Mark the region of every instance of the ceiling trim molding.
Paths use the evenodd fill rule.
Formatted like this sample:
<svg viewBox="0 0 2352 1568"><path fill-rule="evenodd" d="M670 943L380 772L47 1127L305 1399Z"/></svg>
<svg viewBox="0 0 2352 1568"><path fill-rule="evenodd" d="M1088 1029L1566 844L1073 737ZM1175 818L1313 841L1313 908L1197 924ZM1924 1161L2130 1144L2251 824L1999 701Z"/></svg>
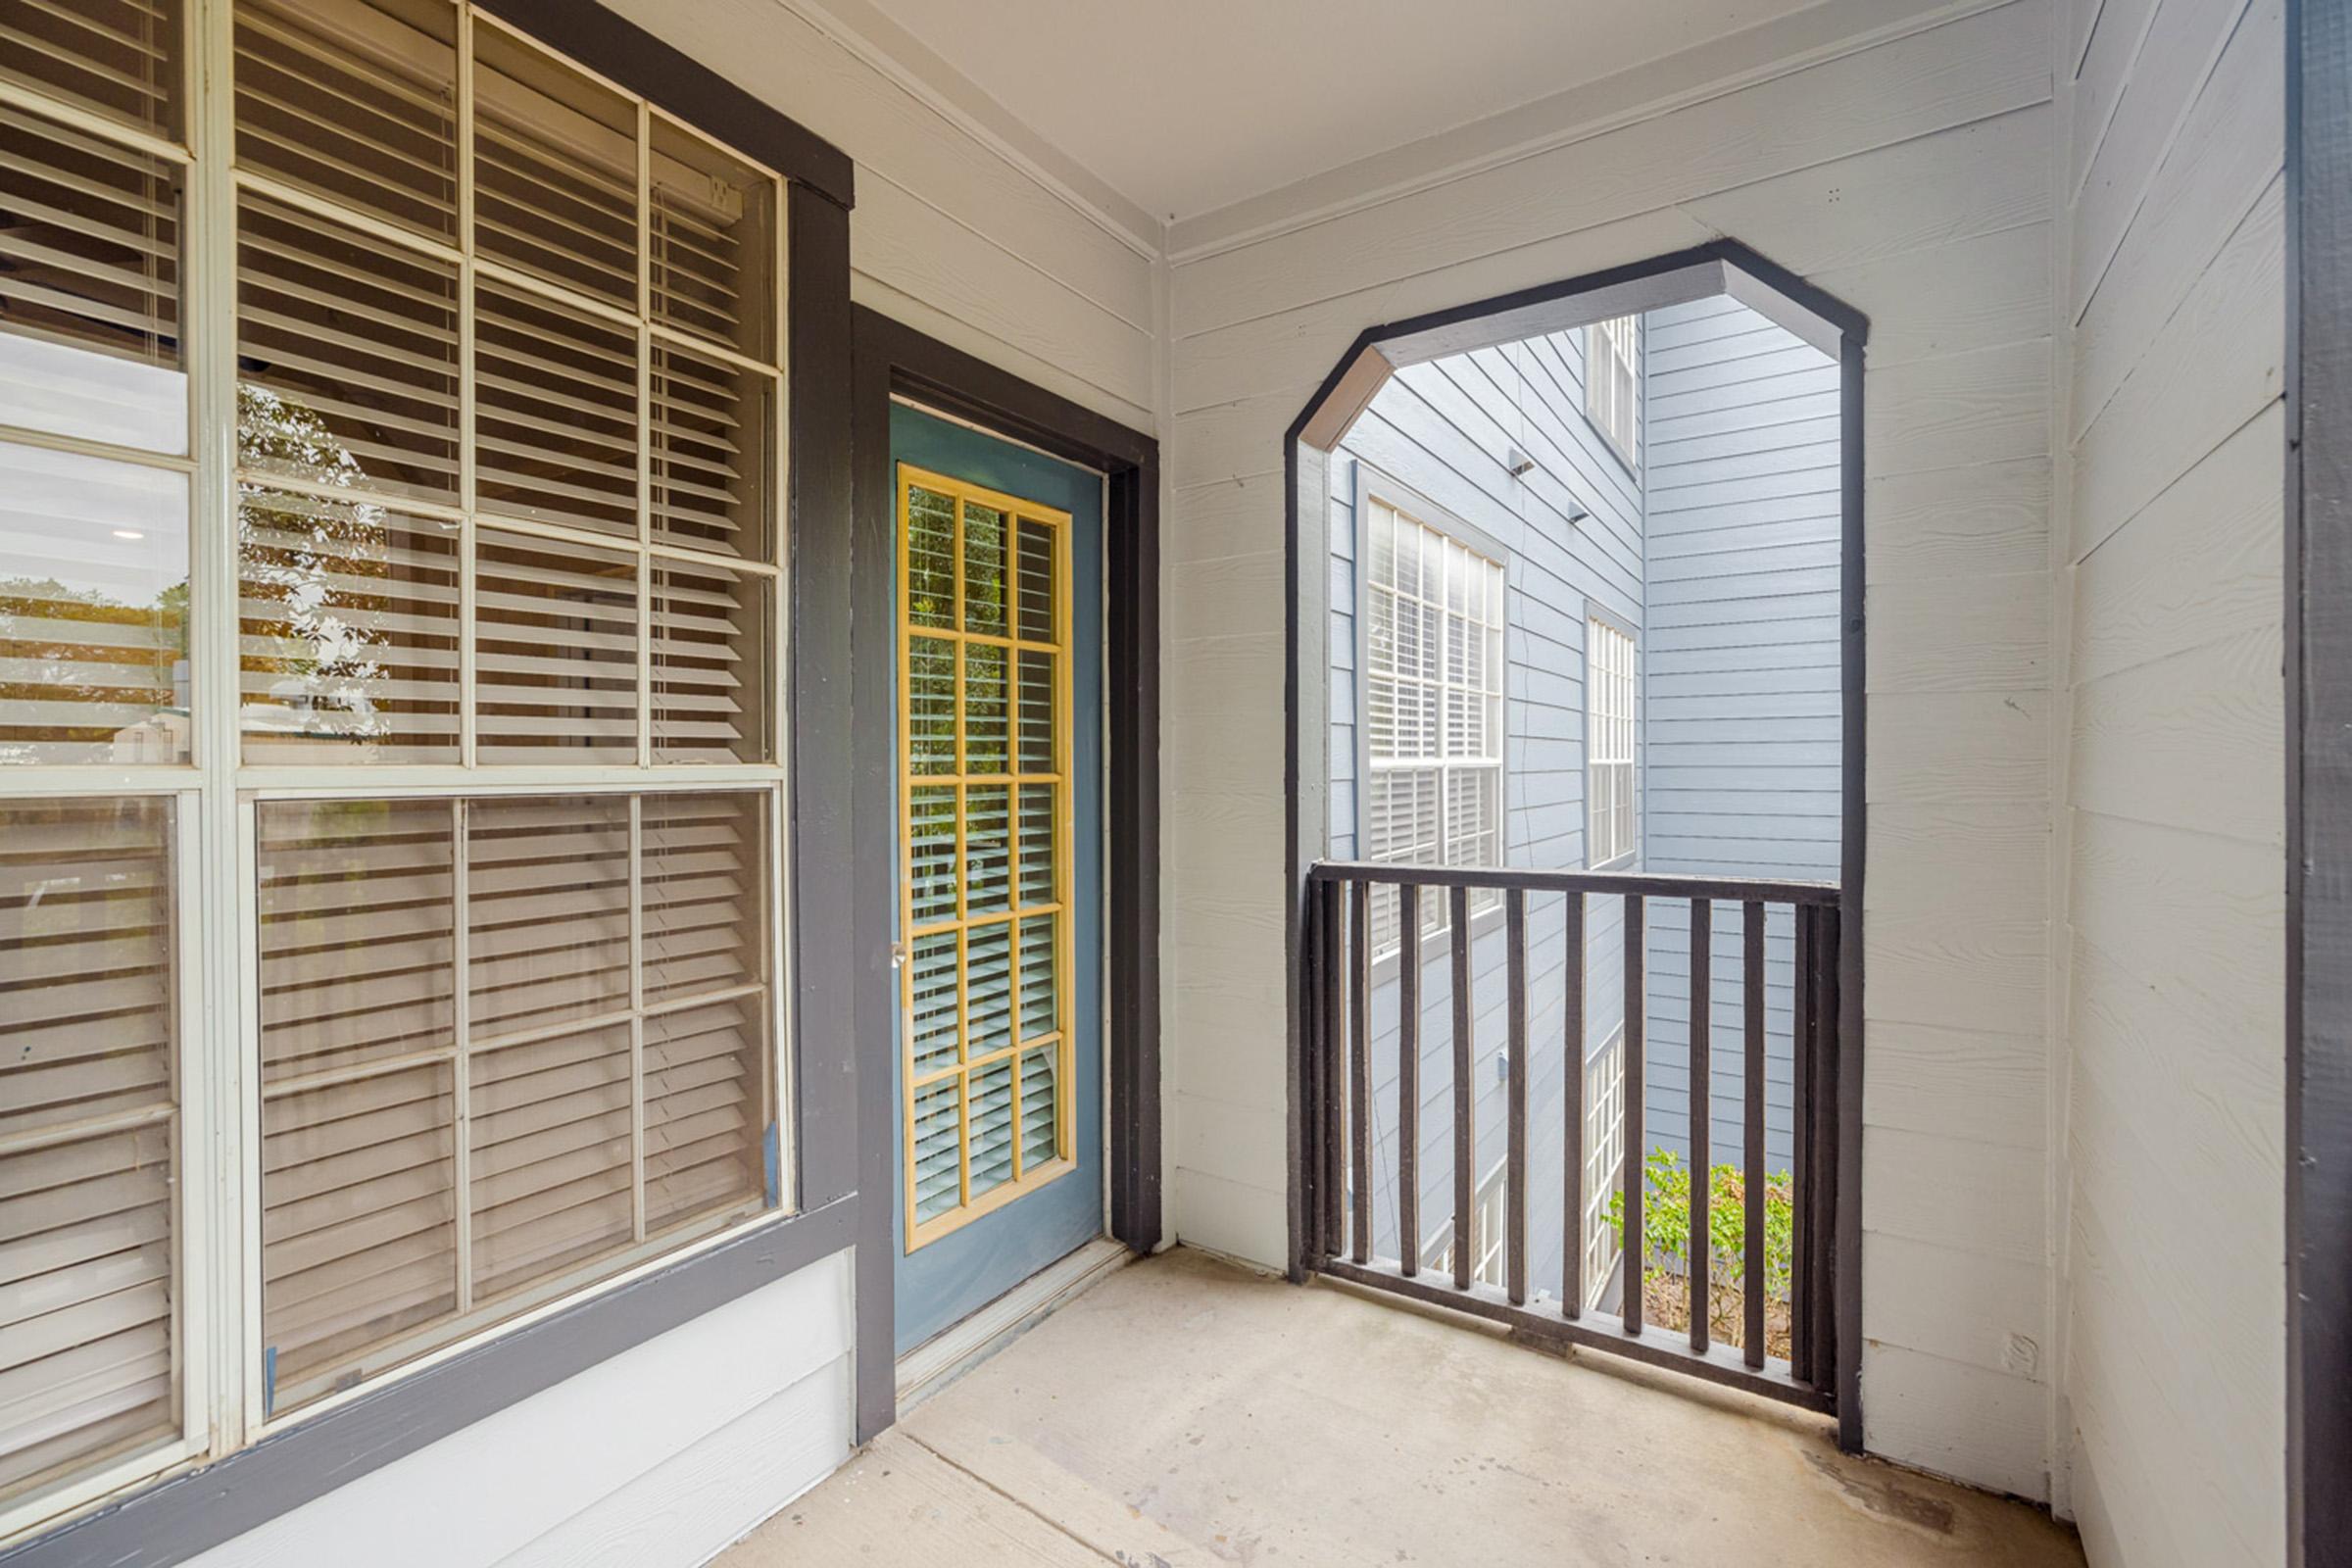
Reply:
<svg viewBox="0 0 2352 1568"><path fill-rule="evenodd" d="M1147 261L1165 255L1166 226L1009 112L978 85L865 0L775 0L838 45L1016 169Z"/></svg>
<svg viewBox="0 0 2352 1568"><path fill-rule="evenodd" d="M1826 0L1799 12L1656 59L1429 137L1392 148L1166 226L1169 261L1180 266L1303 229L1652 118L2025 0L1957 0L1891 24L1880 23L1885 0Z"/></svg>

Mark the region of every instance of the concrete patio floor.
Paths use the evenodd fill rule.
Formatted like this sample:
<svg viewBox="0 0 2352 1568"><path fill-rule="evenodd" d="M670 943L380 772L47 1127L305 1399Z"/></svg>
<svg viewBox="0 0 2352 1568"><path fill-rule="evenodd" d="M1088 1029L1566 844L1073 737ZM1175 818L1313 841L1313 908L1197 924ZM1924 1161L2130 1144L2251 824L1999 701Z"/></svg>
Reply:
<svg viewBox="0 0 2352 1568"><path fill-rule="evenodd" d="M875 1563L1130 1565L1152 1568L1229 1563L1513 1565L1688 1564L1699 1568L2081 1564L2074 1535L2035 1510L1838 1453L1820 1420L1593 1355L1561 1359L1515 1345L1482 1328L1443 1322L1322 1284L1301 1290L1181 1249L1124 1268L927 1400L841 1471L717 1559L722 1568Z"/></svg>

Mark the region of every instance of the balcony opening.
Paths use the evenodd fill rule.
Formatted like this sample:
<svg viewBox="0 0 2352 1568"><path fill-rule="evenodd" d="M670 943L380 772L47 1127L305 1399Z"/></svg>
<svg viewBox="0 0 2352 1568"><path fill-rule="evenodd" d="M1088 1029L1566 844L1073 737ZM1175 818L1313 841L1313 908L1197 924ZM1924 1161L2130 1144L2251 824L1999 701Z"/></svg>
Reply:
<svg viewBox="0 0 2352 1568"><path fill-rule="evenodd" d="M1724 245L1365 335L1294 431L1300 1069L1298 1268L1690 1370L1840 1416L1856 1337L1851 1236L1859 1050L1841 993L1859 980L1859 318L1736 246Z"/></svg>

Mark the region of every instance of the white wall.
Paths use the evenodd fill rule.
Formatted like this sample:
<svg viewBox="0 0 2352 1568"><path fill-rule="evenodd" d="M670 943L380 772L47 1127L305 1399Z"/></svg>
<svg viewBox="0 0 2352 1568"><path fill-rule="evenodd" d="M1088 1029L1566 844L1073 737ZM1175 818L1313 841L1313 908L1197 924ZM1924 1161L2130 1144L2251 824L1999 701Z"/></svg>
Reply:
<svg viewBox="0 0 2352 1568"><path fill-rule="evenodd" d="M839 1466L850 1451L853 1344L851 1254L845 1250L744 1297L331 1492L192 1560L191 1568L688 1568L703 1562Z"/></svg>
<svg viewBox="0 0 2352 1568"><path fill-rule="evenodd" d="M2283 1561L2283 899L2281 637L2283 47L2280 0L2071 0L2055 45L2069 122L2061 162L2065 258L2057 312L2073 384L2064 416L2060 604L2070 615L2065 815L2071 1193L2067 1371L2076 1509L2092 1563L2153 1567Z"/></svg>
<svg viewBox="0 0 2352 1568"><path fill-rule="evenodd" d="M1285 1253L1282 432L1361 327L1734 234L1873 317L1867 417L1871 766L1864 1380L1872 1447L2008 1492L2045 1496L2050 1469L2044 1362L2052 1249L2044 1193L2047 976L2050 12L2043 0L2012 0L1687 100L1665 112L1577 128L1446 180L1364 191L1315 219L1176 255L1164 779L1175 1226L1182 1238L1271 1263Z"/></svg>

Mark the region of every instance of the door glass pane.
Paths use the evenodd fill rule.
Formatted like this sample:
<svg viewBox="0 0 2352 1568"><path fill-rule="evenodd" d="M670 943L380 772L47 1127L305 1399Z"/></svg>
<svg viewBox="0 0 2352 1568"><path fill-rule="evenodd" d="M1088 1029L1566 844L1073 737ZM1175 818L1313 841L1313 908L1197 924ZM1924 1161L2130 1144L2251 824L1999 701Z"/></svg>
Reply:
<svg viewBox="0 0 2352 1568"><path fill-rule="evenodd" d="M944 1232L967 1202L985 1208L1017 1196L1029 1171L1056 1163L1068 1087L1057 1043L1066 967L1060 950L1066 789L1056 776L1068 718L1059 635L1067 588L1059 514L1029 514L947 481L902 475L905 584L900 612L904 650L903 915L909 932L901 998L908 1037L903 1070L916 1079L905 1137L917 1152L908 1208L910 1248ZM960 772L961 782L928 783L944 772ZM1045 1036L1043 1049L1016 1049Z"/></svg>

